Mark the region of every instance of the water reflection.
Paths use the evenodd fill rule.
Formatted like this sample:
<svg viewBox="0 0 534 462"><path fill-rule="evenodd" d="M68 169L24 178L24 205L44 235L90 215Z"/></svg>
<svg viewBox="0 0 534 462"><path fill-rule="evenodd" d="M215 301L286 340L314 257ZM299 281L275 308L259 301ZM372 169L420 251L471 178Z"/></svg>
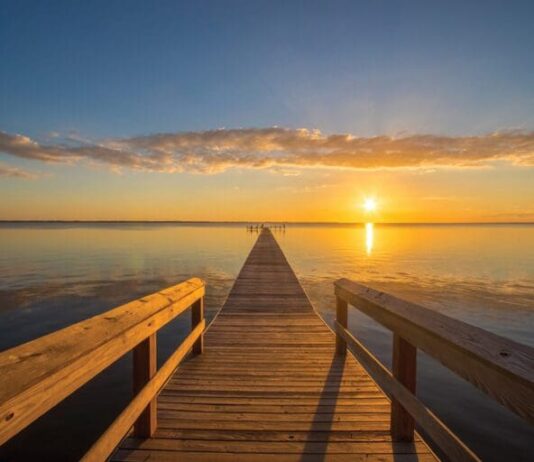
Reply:
<svg viewBox="0 0 534 462"><path fill-rule="evenodd" d="M374 240L374 224L372 223L366 223L365 226L365 232L366 252L368 256L372 253Z"/></svg>

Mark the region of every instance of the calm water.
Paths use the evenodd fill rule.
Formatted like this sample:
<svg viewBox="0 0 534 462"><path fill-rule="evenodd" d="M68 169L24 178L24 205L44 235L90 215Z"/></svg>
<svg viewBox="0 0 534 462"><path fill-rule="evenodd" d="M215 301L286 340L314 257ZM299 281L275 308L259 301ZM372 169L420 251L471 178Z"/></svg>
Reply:
<svg viewBox="0 0 534 462"><path fill-rule="evenodd" d="M0 350L8 348L101 312L137 297L194 276L198 276L208 281L207 315L210 319L220 307L256 237L239 225L119 224L45 225L0 224ZM534 225L402 226L381 225L337 226L295 226L275 234L316 309L330 324L334 318L333 281L340 277L348 277L392 293L526 344L534 345ZM0 449L0 460L50 460L76 460L128 402L130 393L131 357L125 357ZM533 460L534 430L431 360L419 354L418 395L485 460ZM355 310L351 310L349 328L386 363L390 361L391 335ZM165 328L159 335L160 361L172 351L187 332L189 319L182 317Z"/></svg>

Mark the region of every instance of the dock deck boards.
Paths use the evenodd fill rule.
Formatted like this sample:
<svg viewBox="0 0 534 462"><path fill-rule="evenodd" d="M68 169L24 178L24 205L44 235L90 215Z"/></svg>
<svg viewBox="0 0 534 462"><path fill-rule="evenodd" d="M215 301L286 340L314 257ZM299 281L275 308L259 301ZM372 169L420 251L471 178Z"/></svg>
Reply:
<svg viewBox="0 0 534 462"><path fill-rule="evenodd" d="M412 443L393 443L389 433L390 405L386 397L350 353L343 357L335 356L335 336L313 309L299 282L269 229L263 229L250 253L222 309L206 333L204 353L183 363L165 386L158 398L158 427L154 437L147 439L125 438L110 460L117 461L346 461L374 460L403 462L436 460L434 455L419 437Z"/></svg>

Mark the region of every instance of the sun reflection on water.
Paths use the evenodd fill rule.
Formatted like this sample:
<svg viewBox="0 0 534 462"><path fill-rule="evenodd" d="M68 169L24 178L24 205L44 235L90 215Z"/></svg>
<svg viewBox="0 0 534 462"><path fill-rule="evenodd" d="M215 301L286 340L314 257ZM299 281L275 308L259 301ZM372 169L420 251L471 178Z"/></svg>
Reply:
<svg viewBox="0 0 534 462"><path fill-rule="evenodd" d="M374 240L374 224L372 223L366 223L365 226L365 236L366 252L368 256L372 253Z"/></svg>

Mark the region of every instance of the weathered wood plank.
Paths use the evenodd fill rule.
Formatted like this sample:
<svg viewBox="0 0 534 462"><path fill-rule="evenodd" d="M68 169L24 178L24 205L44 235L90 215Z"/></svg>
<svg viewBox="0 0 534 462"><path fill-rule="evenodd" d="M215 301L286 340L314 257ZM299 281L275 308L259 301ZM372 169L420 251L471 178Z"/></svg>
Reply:
<svg viewBox="0 0 534 462"><path fill-rule="evenodd" d="M321 442L285 442L237 441L225 440L221 441L189 440L166 438L154 438L144 439L128 438L121 444L121 448L159 450L170 450L179 452L188 451L237 453L248 453L253 454L257 453L300 454L322 454L326 451L331 454L400 454L429 453L428 447L421 443L400 443L376 441L342 442L329 442L325 445Z"/></svg>
<svg viewBox="0 0 534 462"><path fill-rule="evenodd" d="M293 406L310 405L317 407L321 405L331 406L340 405L357 405L362 402L378 402L382 403L385 399L389 404L383 393L363 394L355 397L345 398L341 397L331 398L314 396L310 397L305 396L289 397L277 395L276 397L267 397L263 396L251 397L241 395L231 396L217 396L177 395L173 393L167 393L164 389L159 398L160 402L170 401L177 402L211 404L245 405L249 406L254 405L266 405L270 406L275 405Z"/></svg>
<svg viewBox="0 0 534 462"><path fill-rule="evenodd" d="M296 431L292 432L272 431L239 431L235 430L231 431L219 430L187 430L160 429L154 437L159 438L192 439L199 440L217 440L222 441L226 440L245 441L302 441L329 442L340 441L372 441L393 442L389 431L340 431L320 432Z"/></svg>
<svg viewBox="0 0 534 462"><path fill-rule="evenodd" d="M288 431L306 431L310 432L317 431L347 431L380 430L382 431L389 430L389 420L379 421L364 421L314 422L312 426L310 421L305 422L297 421L268 421L262 420L238 421L234 420L226 421L200 420L195 419L189 420L179 420L175 419L161 418L158 424L159 428L190 429L242 430L247 430Z"/></svg>
<svg viewBox="0 0 534 462"><path fill-rule="evenodd" d="M325 405L307 406L303 405L285 406L279 404L267 405L246 405L224 404L196 404L176 402L171 400L160 400L159 407L160 410L173 410L189 412L214 412L235 413L278 414L350 414L375 412L380 413L389 413L389 403L386 399L381 402L369 401L365 404L361 401L357 404L344 406L338 405Z"/></svg>
<svg viewBox="0 0 534 462"><path fill-rule="evenodd" d="M389 417L387 412L368 412L337 414L335 413L318 413L312 412L307 414L267 413L231 413L215 411L213 412L193 412L163 409L158 410L158 416L165 419L174 419L178 422L182 420L194 420L201 421L206 420L212 422L222 422L229 421L234 422L245 421L282 422L312 422L316 423L351 422L389 422Z"/></svg>
<svg viewBox="0 0 534 462"><path fill-rule="evenodd" d="M435 456L431 454L322 454L308 454L305 459L303 458L302 454L263 454L211 452L186 452L138 450L125 449L119 450L111 460L113 461L136 462L158 461L163 462L176 462L178 455L180 462L304 462L346 462L428 462L436 460Z"/></svg>

